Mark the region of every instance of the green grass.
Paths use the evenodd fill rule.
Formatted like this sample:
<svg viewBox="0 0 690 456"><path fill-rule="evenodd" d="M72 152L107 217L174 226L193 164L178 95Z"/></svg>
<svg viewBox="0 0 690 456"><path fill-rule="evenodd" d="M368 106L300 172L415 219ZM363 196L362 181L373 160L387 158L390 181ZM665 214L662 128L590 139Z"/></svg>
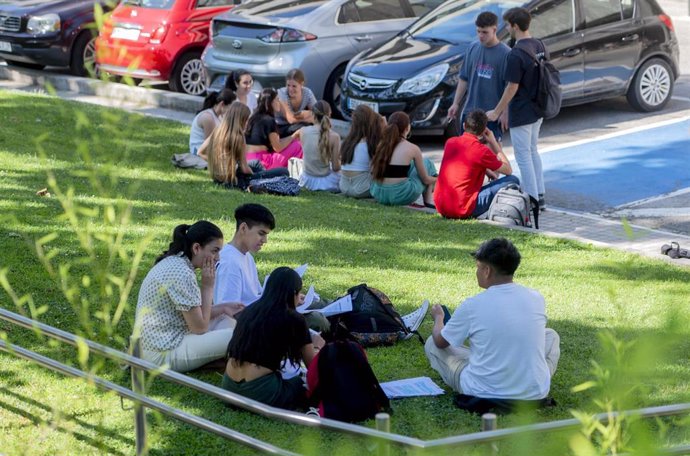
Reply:
<svg viewBox="0 0 690 456"><path fill-rule="evenodd" d="M180 170L171 167L169 156L187 150L188 127L175 123L36 95L0 92L0 191L0 268L7 268L7 281L19 297L30 293L37 307L47 305L39 319L61 329L86 335L122 349L131 329L138 286L156 256L167 246L174 225L207 219L217 223L229 238L233 230L232 210L242 202L255 201L269 206L279 222L267 245L256 257L261 276L278 266L310 263L305 284L313 283L323 297L336 297L360 281L385 291L403 314L414 309L424 298L456 307L465 297L478 293L470 252L487 237L506 236L516 244L524 257L516 280L541 291L546 298L550 326L560 332L562 356L551 390L559 405L529 418L540 422L571 417L570 409L597 411L592 402L612 385L620 389L616 404L633 407L690 401L687 321L690 271L622 252L537 235L505 230L471 221L450 221L407 209L382 207L374 203L306 192L292 199L222 190L210 182L205 172ZM134 454L133 412L122 410L118 398L79 381L61 376L7 354L0 354L0 454ZM367 443L330 432L311 431L224 408L218 401L162 381L152 382L151 396L292 451L339 455L366 451ZM453 407L451 393L438 397L394 401L393 432L428 439L478 431L480 420ZM256 454L241 446L152 414L150 420L151 454ZM369 360L381 381L426 375L443 384L430 369L417 339L388 348L369 349ZM113 315L115 298L96 299L103 290L110 290L96 272L105 269L123 275L138 245L149 240L122 320L109 332L103 314ZM85 255L78 235L95 230L105 235L118 232L118 222L108 218L106 207L121 209L131 202L131 217L125 227L122 253L113 257L102 244L94 247L91 255ZM75 350L0 321L0 330L10 341L74 365L80 365ZM35 254L34 240L51 233L59 235L47 245L57 253L52 264L71 264L69 283L82 318ZM72 187L76 204L96 210L70 225L53 188L51 197L36 197L36 191L47 186L47 172L52 173L62 191ZM636 349L614 359L603 355L597 333L610 329L620 340L637 341ZM591 360L598 360L603 366L624 365L617 376L612 374L600 387L573 394L570 388L592 379ZM112 362L97 366L90 362L107 379L128 386L128 377ZM686 427L672 423L665 439L687 441ZM522 416L500 417L499 427L519 424ZM0 307L17 310L9 294L1 293ZM532 443L515 443L513 454L538 442L545 453L543 437ZM551 441L564 455L567 435ZM194 375L219 385L218 374ZM425 337L431 332L429 318L420 329ZM95 277L96 285L85 283L81 276ZM636 388L630 395L621 392L628 387Z"/></svg>

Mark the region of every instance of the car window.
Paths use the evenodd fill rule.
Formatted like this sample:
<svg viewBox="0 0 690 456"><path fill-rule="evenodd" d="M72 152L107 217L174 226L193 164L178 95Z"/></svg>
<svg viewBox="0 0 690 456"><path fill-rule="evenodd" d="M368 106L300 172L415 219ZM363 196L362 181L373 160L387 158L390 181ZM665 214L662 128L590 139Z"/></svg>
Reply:
<svg viewBox="0 0 690 456"><path fill-rule="evenodd" d="M621 5L620 0L582 0L582 5L584 10L586 26L589 28L615 22L621 20Z"/></svg>
<svg viewBox="0 0 690 456"><path fill-rule="evenodd" d="M357 22L371 22L409 17L415 17L413 12L406 3L404 7L399 0L352 0L342 5L338 17L337 22L343 24ZM406 0L401 1L406 2Z"/></svg>
<svg viewBox="0 0 690 456"><path fill-rule="evenodd" d="M123 0L123 4L128 5L137 6L146 8L159 9L170 9L176 1L174 0Z"/></svg>
<svg viewBox="0 0 690 456"><path fill-rule="evenodd" d="M414 17L420 17L441 4L445 0L410 0L409 2L414 12Z"/></svg>
<svg viewBox="0 0 690 456"><path fill-rule="evenodd" d="M196 8L214 7L232 5L239 2L239 0L198 0L196 4Z"/></svg>
<svg viewBox="0 0 690 456"><path fill-rule="evenodd" d="M633 17L634 13L634 5L633 0L622 0L621 3L622 12L623 16L623 19L629 19Z"/></svg>
<svg viewBox="0 0 690 456"><path fill-rule="evenodd" d="M529 29L532 36L542 39L574 31L574 14L572 0L550 0L539 5L531 11L532 18Z"/></svg>
<svg viewBox="0 0 690 456"><path fill-rule="evenodd" d="M231 10L233 14L248 15L255 15L267 17L286 18L301 16L309 13L326 3L326 0L286 0L282 1L272 0L251 0Z"/></svg>
<svg viewBox="0 0 690 456"><path fill-rule="evenodd" d="M409 31L410 35L417 39L437 40L448 41L456 43L463 42L469 42L477 39L476 34L475 20L480 12L489 11L497 15L499 19L499 28L501 27L503 13L511 8L524 5L521 1L489 0L458 0L445 2L428 14L420 19L410 26Z"/></svg>

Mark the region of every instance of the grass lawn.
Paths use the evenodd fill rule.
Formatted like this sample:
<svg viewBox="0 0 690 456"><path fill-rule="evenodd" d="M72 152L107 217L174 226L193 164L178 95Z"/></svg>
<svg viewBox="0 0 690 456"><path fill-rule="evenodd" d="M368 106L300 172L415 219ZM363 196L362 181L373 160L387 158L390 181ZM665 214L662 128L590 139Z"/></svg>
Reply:
<svg viewBox="0 0 690 456"><path fill-rule="evenodd" d="M661 262L564 240L505 230L471 221L450 221L423 213L307 191L292 199L224 190L211 183L205 172L173 169L169 156L187 150L188 126L44 96L0 91L0 257L0 268L6 268L6 282L17 296L31 294L42 321L65 330L86 335L121 349L130 332L139 285L157 255L168 245L174 225L206 218L218 224L229 239L233 231L232 211L240 203L255 201L267 205L277 217L277 227L256 259L261 277L277 266L310 263L304 285L314 284L323 297L336 297L361 281L385 291L403 314L415 309L424 298L456 307L464 297L478 293L470 252L482 241L493 236L509 237L524 256L516 280L541 291L546 299L550 325L560 333L562 355L550 392L559 406L537 412L531 419L545 421L572 417L571 410L602 411L609 399L614 406L637 407L690 401L688 356L690 328L687 324L690 272ZM4 353L0 353L0 453L7 455L102 454L134 455L133 413L122 409L118 398L82 382L56 374ZM310 431L227 409L215 400L165 382L152 381L151 396L292 451L336 455L367 452L367 443L329 432ZM451 393L435 398L417 398L393 402L392 432L428 439L478 431L481 419L454 408ZM256 454L250 450L166 418L150 415L151 454ZM380 381L426 375L443 384L429 368L420 342L413 339L389 348L369 349L369 359ZM0 332L12 342L78 366L76 350L0 321ZM652 425L660 441L687 442L686 427L671 419ZM36 191L47 186L48 171L78 210L72 220L67 217L53 187L50 196L36 196ZM124 308L117 305L127 286L116 277L127 277L127 268L141 243L148 241ZM88 360L89 366L109 380L128 386L128 376L114 364ZM566 454L567 435L551 441L540 436L533 444L544 454ZM71 266L48 273L36 254L34 241L52 233L58 236L44 239L49 263ZM16 305L10 294L0 291L0 306L15 311ZM499 418L500 428L517 424L524 418L512 416ZM601 330L610 330L617 343L600 345ZM196 374L198 378L219 385L218 374ZM591 379L594 387L578 393L570 389ZM431 331L429 317L420 329L425 338ZM108 250L108 243L116 242L122 236L120 249ZM117 219L130 203L130 219ZM599 374L593 375L592 359L600 365ZM517 444L503 454L519 454ZM527 445L525 454L541 453ZM543 450L553 443L559 451ZM21 308L29 313L28 301Z"/></svg>

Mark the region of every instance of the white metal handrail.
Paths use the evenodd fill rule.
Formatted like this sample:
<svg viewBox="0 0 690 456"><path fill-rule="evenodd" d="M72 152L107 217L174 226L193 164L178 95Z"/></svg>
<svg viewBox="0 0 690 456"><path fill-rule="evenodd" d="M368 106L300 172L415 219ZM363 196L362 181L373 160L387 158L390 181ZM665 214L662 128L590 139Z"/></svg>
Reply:
<svg viewBox="0 0 690 456"><path fill-rule="evenodd" d="M146 371L159 377L210 395L234 406L268 417L306 426L323 428L368 437L382 442L421 449L444 448L497 442L521 434L535 434L576 429L582 425L576 418L501 429L497 429L430 440L424 440L324 418L311 416L272 407L230 392L215 386L170 370L161 370L160 366L20 315L0 308L0 318L23 327L37 330L50 337L72 345L85 344L95 353L127 364L135 370ZM0 340L0 349L36 362L47 368L75 377L87 379L102 388L111 390L130 400L216 434L270 454L291 455L296 454L232 430L207 420L174 408L116 384L38 354L21 347ZM646 418L690 414L690 402L656 407L593 415L595 420L602 422L621 416L635 416ZM679 446L660 450L664 454L690 454L690 446Z"/></svg>

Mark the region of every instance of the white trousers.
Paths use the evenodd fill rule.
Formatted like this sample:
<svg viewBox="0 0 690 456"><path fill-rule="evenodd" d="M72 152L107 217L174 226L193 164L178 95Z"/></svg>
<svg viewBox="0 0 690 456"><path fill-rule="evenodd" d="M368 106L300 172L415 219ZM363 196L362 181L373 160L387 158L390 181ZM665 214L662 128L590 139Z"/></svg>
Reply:
<svg viewBox="0 0 690 456"><path fill-rule="evenodd" d="M429 337L425 344L425 353L430 362L432 368L439 373L444 382L456 392L462 393L460 382L460 375L462 371L469 363L470 350L467 346L457 347L450 346L442 349L437 347L432 337ZM560 355L560 338L557 332L549 328L545 328L545 352L546 362L552 377L556 371Z"/></svg>
<svg viewBox="0 0 690 456"><path fill-rule="evenodd" d="M156 351L142 350L142 358L159 365L168 364L171 370L179 372L186 372L200 367L210 362L223 358L226 353L228 345L233 333L236 321L226 316L222 316L211 321L208 332L200 335L194 334L187 334L175 349L160 352Z"/></svg>
<svg viewBox="0 0 690 456"><path fill-rule="evenodd" d="M520 173L520 180L522 189L535 199L538 199L538 195L545 193L544 179L542 168L542 162L538 150L538 140L540 129L543 119L541 118L531 124L510 128L510 135L513 147L515 159L518 165Z"/></svg>

